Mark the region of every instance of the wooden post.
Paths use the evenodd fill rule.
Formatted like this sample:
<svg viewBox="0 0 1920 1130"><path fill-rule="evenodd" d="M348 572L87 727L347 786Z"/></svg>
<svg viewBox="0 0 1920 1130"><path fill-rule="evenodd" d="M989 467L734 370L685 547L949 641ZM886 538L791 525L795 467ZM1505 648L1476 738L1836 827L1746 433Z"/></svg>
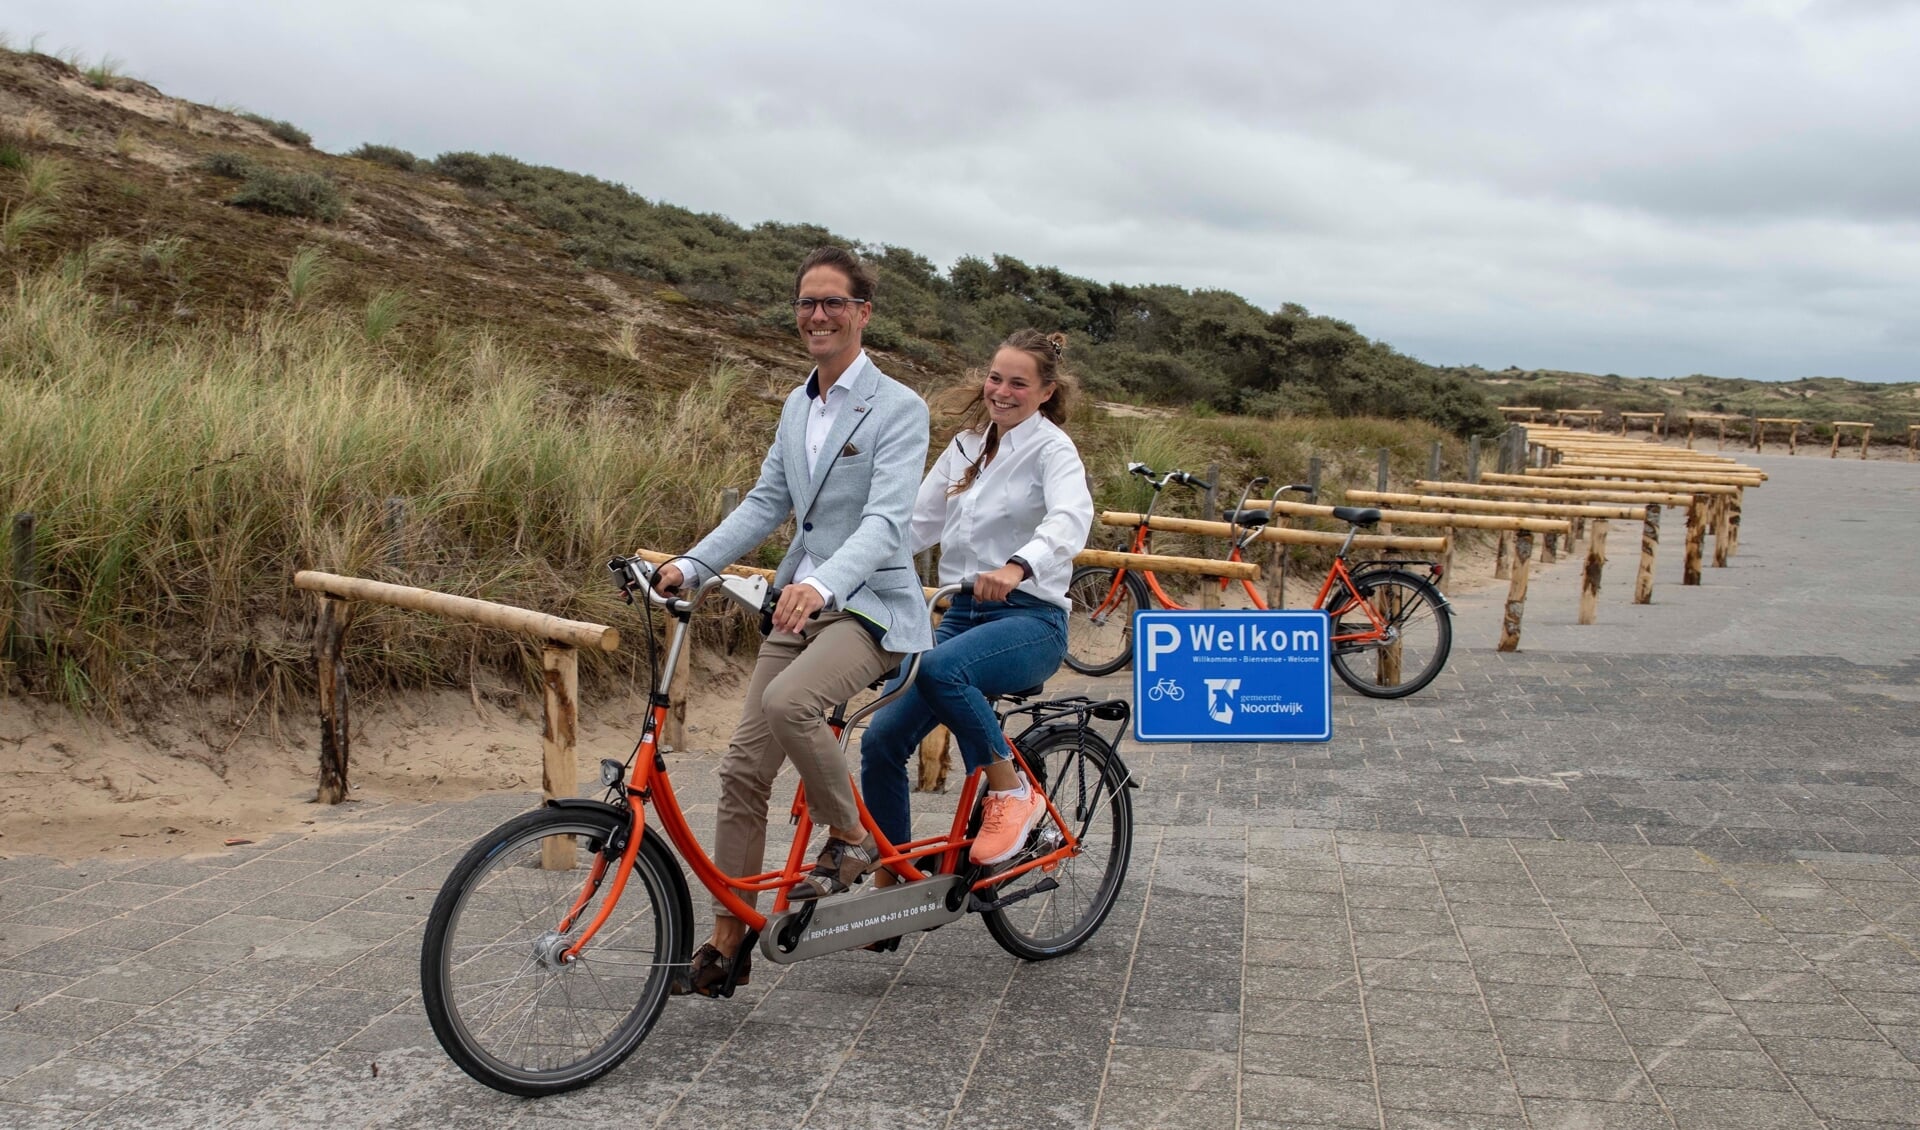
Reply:
<svg viewBox="0 0 1920 1130"><path fill-rule="evenodd" d="M1579 604L1578 623L1584 625L1595 624L1597 613L1597 604L1602 581L1602 573L1606 559L1605 545L1609 524L1606 519L1595 519L1591 529Z"/></svg>
<svg viewBox="0 0 1920 1130"><path fill-rule="evenodd" d="M1376 685L1382 687L1395 687L1401 680L1403 646L1396 635L1393 641L1383 646L1377 651L1376 676ZM1376 606L1377 611L1391 624L1402 610L1401 590L1396 586L1388 586L1379 591L1382 598Z"/></svg>
<svg viewBox="0 0 1920 1130"><path fill-rule="evenodd" d="M1437 479L1441 478L1441 468L1443 452L1442 441L1434 440L1431 445L1429 459L1429 479Z"/></svg>
<svg viewBox="0 0 1920 1130"><path fill-rule="evenodd" d="M321 742L316 802L330 805L341 803L348 797L350 754L349 683L343 657L345 636L352 617L352 602L330 594L322 594L315 643L318 672Z"/></svg>
<svg viewBox="0 0 1920 1130"><path fill-rule="evenodd" d="M1555 563L1557 559L1556 548L1556 542L1559 535L1552 533L1547 533L1542 537L1540 559L1543 564Z"/></svg>
<svg viewBox="0 0 1920 1130"><path fill-rule="evenodd" d="M1835 427L1833 433L1832 447L1830 453L1830 458L1837 458L1838 451L1842 436L1841 428Z"/></svg>
<svg viewBox="0 0 1920 1130"><path fill-rule="evenodd" d="M1276 541L1271 544L1266 576L1266 589L1264 597L1269 609L1285 608L1285 590L1289 551L1286 545ZM1270 524L1284 527L1287 520L1284 516L1275 514Z"/></svg>
<svg viewBox="0 0 1920 1130"><path fill-rule="evenodd" d="M1732 495L1714 495L1711 504L1714 542L1713 561L1714 567L1726 568L1731 549L1728 527Z"/></svg>
<svg viewBox="0 0 1920 1130"><path fill-rule="evenodd" d="M1454 551L1455 542L1458 535L1457 529L1453 526L1445 527L1446 544L1441 556L1441 570L1438 587L1443 596L1452 592L1452 582Z"/></svg>
<svg viewBox="0 0 1920 1130"><path fill-rule="evenodd" d="M1498 472L1505 474L1517 474L1524 470L1526 459L1526 430L1524 426L1516 423L1509 426L1503 438L1497 464Z"/></svg>
<svg viewBox="0 0 1920 1130"><path fill-rule="evenodd" d="M1507 579L1510 575L1509 557L1512 538L1510 531L1503 530L1498 533L1496 544L1496 561L1494 573L1495 579Z"/></svg>
<svg viewBox="0 0 1920 1130"><path fill-rule="evenodd" d="M1637 604L1650 604L1652 595L1654 561L1659 538L1660 504L1648 503L1646 507L1641 543L1641 555L1636 579L1633 602Z"/></svg>
<svg viewBox="0 0 1920 1130"><path fill-rule="evenodd" d="M1683 573L1683 585L1694 586L1701 584L1701 572L1705 522L1704 508L1708 505L1707 496L1696 494L1693 503L1687 507L1687 521L1685 537Z"/></svg>
<svg viewBox="0 0 1920 1130"><path fill-rule="evenodd" d="M1799 423L1796 421L1788 424L1788 455L1797 455L1797 436Z"/></svg>
<svg viewBox="0 0 1920 1130"><path fill-rule="evenodd" d="M1203 518L1208 521L1219 520L1218 496L1218 488L1220 469L1218 462L1208 464L1205 475L1208 484L1202 499ZM1211 578L1201 578L1199 582L1199 607L1203 609L1218 609L1221 604L1221 596L1227 583L1224 579L1217 582Z"/></svg>
<svg viewBox="0 0 1920 1130"><path fill-rule="evenodd" d="M576 741L578 718L578 653L572 646L546 641L542 655L544 699L543 752L543 797L547 800L574 798L578 792ZM575 863L572 840L561 837L550 837L542 842L542 868L549 870L571 870Z"/></svg>
<svg viewBox="0 0 1920 1130"><path fill-rule="evenodd" d="M1510 652L1518 650L1521 636L1521 621L1528 586L1529 568L1532 551L1532 533L1521 529L1514 538L1514 563L1508 596L1504 609L1502 629L1497 651Z"/></svg>
<svg viewBox="0 0 1920 1130"><path fill-rule="evenodd" d="M399 497L388 497L385 503L385 529L387 548L387 565L398 573L404 571L406 563L404 542L406 519L406 499Z"/></svg>
<svg viewBox="0 0 1920 1130"><path fill-rule="evenodd" d="M1726 438L1726 419L1724 415L1718 420L1718 435L1716 451L1724 450Z"/></svg>
<svg viewBox="0 0 1920 1130"><path fill-rule="evenodd" d="M686 719L690 692L693 682L691 671L693 643L690 638L682 649L674 671L668 711L659 741L660 747L671 752L684 752L688 745L686 737ZM724 519L739 503L740 493L737 488L729 487L722 490L720 498L720 518Z"/></svg>
<svg viewBox="0 0 1920 1130"><path fill-rule="evenodd" d="M1388 488L1388 482L1390 453L1389 449L1383 447L1378 451L1377 490L1384 493Z"/></svg>
<svg viewBox="0 0 1920 1130"><path fill-rule="evenodd" d="M1725 498L1726 509L1724 515L1728 555L1737 553L1744 492L1744 488L1738 488L1734 493Z"/></svg>
<svg viewBox="0 0 1920 1130"><path fill-rule="evenodd" d="M1481 437L1476 434L1469 437L1467 444L1466 467L1465 482L1477 482L1479 477L1480 453Z"/></svg>
<svg viewBox="0 0 1920 1130"><path fill-rule="evenodd" d="M18 513L13 518L11 528L11 577L13 597L13 614L8 623L6 646L7 654L23 656L36 647L40 634L38 599L37 555L35 541L36 519L33 513Z"/></svg>
<svg viewBox="0 0 1920 1130"><path fill-rule="evenodd" d="M1685 443L1685 449L1689 451L1693 450L1694 437L1695 433L1695 421L1690 415L1687 421L1687 433Z"/></svg>
<svg viewBox="0 0 1920 1130"><path fill-rule="evenodd" d="M1318 505L1322 476L1322 461L1320 456L1312 455L1309 459L1307 484L1309 488L1308 501Z"/></svg>
<svg viewBox="0 0 1920 1130"><path fill-rule="evenodd" d="M1873 425L1869 424L1862 430L1861 439L1861 448L1860 459L1865 460L1868 455L1868 446Z"/></svg>

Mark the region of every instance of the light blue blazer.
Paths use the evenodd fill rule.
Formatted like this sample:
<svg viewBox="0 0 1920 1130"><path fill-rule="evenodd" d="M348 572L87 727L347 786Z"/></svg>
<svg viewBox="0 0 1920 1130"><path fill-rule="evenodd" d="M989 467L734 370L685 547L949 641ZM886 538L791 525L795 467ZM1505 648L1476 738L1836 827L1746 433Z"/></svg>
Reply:
<svg viewBox="0 0 1920 1130"><path fill-rule="evenodd" d="M733 512L677 562L691 584L709 575L703 565L722 568L757 548L792 514L796 521L794 537L776 572L775 584L790 584L806 552L820 562L814 575L835 594L836 607L864 616L885 630L880 642L889 652L912 653L932 647L928 608L909 550L908 535L913 505L926 462L929 439L929 411L921 396L882 373L864 353L840 379L851 383L810 476L805 439L812 378L791 392L784 405L777 434L763 462L758 481Z"/></svg>

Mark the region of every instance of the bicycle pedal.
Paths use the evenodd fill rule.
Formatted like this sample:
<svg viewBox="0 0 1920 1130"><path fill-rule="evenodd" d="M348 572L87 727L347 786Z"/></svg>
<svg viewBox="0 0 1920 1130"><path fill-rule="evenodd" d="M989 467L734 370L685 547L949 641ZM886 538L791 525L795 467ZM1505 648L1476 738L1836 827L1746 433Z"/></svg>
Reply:
<svg viewBox="0 0 1920 1130"><path fill-rule="evenodd" d="M992 900L984 900L977 893L970 896L969 910L982 913L1000 910L1031 897L1057 889L1060 884L1052 876L1047 876L1030 886Z"/></svg>

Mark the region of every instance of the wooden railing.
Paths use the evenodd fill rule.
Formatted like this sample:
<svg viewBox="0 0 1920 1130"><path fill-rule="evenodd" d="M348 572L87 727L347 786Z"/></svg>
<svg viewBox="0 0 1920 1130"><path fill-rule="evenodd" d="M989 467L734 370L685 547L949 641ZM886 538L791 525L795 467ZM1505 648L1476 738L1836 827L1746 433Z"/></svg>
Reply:
<svg viewBox="0 0 1920 1130"><path fill-rule="evenodd" d="M315 646L319 670L321 749L316 800L333 805L345 800L350 787L349 700L343 649L355 602L379 603L538 637L544 641L542 659L545 706L543 741L543 793L548 799L574 796L577 790L578 649L613 651L619 647L619 632L612 627L566 619L512 606L412 587L316 571L301 571L294 578L295 587L319 594L321 600Z"/></svg>

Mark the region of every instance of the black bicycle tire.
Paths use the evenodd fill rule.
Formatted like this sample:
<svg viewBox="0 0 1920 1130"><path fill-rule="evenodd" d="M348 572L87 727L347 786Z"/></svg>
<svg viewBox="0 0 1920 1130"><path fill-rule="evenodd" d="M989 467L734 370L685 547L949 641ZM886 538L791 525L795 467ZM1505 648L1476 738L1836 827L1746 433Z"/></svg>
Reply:
<svg viewBox="0 0 1920 1130"><path fill-rule="evenodd" d="M1034 962L1068 954L1086 943L1106 920L1117 900L1129 866L1133 835L1133 820L1130 790L1118 754L1102 735L1074 725L1046 729L1021 750L1023 757L1051 794L1064 791L1057 767L1048 767L1048 754L1061 745L1084 743L1083 752L1092 754L1102 795L1100 804L1112 813L1113 829L1112 842L1107 849L1106 869L1090 903L1068 930L1042 944L1013 921L1015 915L1033 911L1026 901L981 915L993 939L1010 954ZM1073 877L1071 869L1084 855L1063 862L1052 876L1066 888ZM1072 801L1063 795L1053 797L1056 806L1070 822L1074 816ZM1010 881L1016 888L1045 874L1037 868ZM1050 893L1038 895L1034 899L1052 899Z"/></svg>
<svg viewBox="0 0 1920 1130"><path fill-rule="evenodd" d="M508 1064L474 1036L456 999L451 979L460 918L478 881L491 873L494 862L510 851L556 834L573 834L604 843L623 833L617 812L576 808L542 808L517 816L481 838L452 869L429 913L421 951L422 1003L434 1033L449 1057L467 1074L497 1091L524 1097L551 1095L585 1086L619 1066L640 1046L664 1009L674 971L668 963L684 924L680 918L692 912L664 869L678 866L651 837L644 841L620 901L624 907L633 899L645 896L654 906L654 953L657 959L633 1005L607 1039L577 1061L552 1070L531 1070Z"/></svg>
<svg viewBox="0 0 1920 1130"><path fill-rule="evenodd" d="M1132 618L1134 612L1147 607L1148 598L1145 586L1134 573L1128 572L1121 579L1133 607L1115 612L1123 615L1125 647L1118 655L1087 660L1074 654L1074 618L1085 613L1069 608L1068 645L1065 662L1073 670L1086 675L1099 676L1113 673L1129 665L1132 659ZM1071 575L1068 591L1070 604L1077 584L1084 576L1098 575L1107 579L1098 589L1103 593L1111 587L1114 569L1100 566L1080 566Z"/></svg>
<svg viewBox="0 0 1920 1130"><path fill-rule="evenodd" d="M1433 620L1437 627L1437 640L1433 655L1422 670L1410 679L1405 679L1392 687L1384 687L1349 668L1349 661L1352 656L1373 655L1376 649L1367 646L1342 653L1336 645L1331 650L1331 660L1335 671L1347 685L1364 696L1382 699L1397 699L1413 694L1429 685L1444 667L1451 649L1451 620L1449 606L1431 583L1416 575L1399 570L1370 570L1355 577L1356 584L1370 593L1385 585L1403 586L1413 591L1402 603L1398 618L1404 621L1416 618L1418 605L1431 607Z"/></svg>

